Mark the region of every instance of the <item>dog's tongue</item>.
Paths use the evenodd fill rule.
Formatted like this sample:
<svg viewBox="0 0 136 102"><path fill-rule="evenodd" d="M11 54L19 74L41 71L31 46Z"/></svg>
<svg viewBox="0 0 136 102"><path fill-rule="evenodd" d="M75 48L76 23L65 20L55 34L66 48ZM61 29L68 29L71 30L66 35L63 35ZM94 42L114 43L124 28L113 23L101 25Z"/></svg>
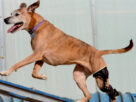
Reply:
<svg viewBox="0 0 136 102"><path fill-rule="evenodd" d="M21 26L22 25L15 25L11 27L8 31L8 33L10 33L14 32L17 28Z"/></svg>
<svg viewBox="0 0 136 102"><path fill-rule="evenodd" d="M15 25L11 27L8 31L8 33L12 33L15 29L16 27L17 29L17 25Z"/></svg>

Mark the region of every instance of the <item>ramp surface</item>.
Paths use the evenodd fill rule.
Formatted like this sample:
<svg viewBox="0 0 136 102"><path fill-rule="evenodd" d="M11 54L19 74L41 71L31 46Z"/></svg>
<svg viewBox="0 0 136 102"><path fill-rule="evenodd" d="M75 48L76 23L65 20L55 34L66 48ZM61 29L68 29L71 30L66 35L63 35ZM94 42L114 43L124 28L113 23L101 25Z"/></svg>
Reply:
<svg viewBox="0 0 136 102"><path fill-rule="evenodd" d="M72 100L65 98L64 98L50 94L48 94L48 93L37 90L36 90L29 88L19 85L9 82L2 80L0 80L0 93L6 95L18 98L26 101L33 102L72 102Z"/></svg>

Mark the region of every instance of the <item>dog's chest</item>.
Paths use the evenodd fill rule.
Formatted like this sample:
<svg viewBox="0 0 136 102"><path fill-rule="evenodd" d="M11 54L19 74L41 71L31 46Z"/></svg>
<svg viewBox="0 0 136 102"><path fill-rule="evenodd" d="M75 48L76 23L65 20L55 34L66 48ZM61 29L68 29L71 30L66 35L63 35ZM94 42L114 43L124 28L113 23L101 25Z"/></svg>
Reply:
<svg viewBox="0 0 136 102"><path fill-rule="evenodd" d="M64 58L60 57L62 56L58 56L54 54L48 53L46 53L43 57L43 61L47 63L48 64L55 66L64 64L66 61L62 59Z"/></svg>

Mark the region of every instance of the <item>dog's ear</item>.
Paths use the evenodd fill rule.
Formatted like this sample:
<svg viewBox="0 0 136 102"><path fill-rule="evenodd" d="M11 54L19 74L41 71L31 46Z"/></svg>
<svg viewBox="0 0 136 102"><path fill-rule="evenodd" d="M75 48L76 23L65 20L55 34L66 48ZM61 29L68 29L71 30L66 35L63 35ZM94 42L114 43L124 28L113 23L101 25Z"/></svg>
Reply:
<svg viewBox="0 0 136 102"><path fill-rule="evenodd" d="M40 4L40 0L36 0L38 1L32 4L27 8L28 12L34 12L36 8L38 8Z"/></svg>
<svg viewBox="0 0 136 102"><path fill-rule="evenodd" d="M20 9L25 8L27 7L26 3L21 3L20 8Z"/></svg>

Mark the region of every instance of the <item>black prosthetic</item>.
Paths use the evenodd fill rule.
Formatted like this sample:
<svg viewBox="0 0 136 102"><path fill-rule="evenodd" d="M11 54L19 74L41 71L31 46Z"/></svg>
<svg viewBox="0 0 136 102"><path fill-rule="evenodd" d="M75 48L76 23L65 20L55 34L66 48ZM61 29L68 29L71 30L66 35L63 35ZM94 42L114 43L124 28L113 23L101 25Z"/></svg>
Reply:
<svg viewBox="0 0 136 102"><path fill-rule="evenodd" d="M99 79L103 80L103 88L101 88L101 91L106 92L112 100L114 100L116 96L120 95L119 94L116 90L115 88L114 90L110 84L109 87L106 86L107 80L109 76L109 73L106 66L105 68L104 68L93 75L93 77L97 78L101 78Z"/></svg>

